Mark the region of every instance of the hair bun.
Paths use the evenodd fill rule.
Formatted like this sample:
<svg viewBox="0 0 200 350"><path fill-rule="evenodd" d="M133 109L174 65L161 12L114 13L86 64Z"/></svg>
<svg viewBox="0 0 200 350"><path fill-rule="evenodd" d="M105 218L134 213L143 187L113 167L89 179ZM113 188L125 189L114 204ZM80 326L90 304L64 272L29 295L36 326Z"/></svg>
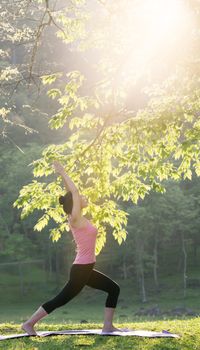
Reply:
<svg viewBox="0 0 200 350"><path fill-rule="evenodd" d="M64 196L60 196L59 198L59 202L62 206L63 205L65 200Z"/></svg>

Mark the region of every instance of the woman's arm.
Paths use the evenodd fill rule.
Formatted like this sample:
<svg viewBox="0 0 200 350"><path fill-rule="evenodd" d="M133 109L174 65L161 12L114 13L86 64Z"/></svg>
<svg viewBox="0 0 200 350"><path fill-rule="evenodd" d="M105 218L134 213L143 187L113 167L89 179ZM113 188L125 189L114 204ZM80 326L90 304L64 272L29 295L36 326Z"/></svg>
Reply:
<svg viewBox="0 0 200 350"><path fill-rule="evenodd" d="M73 222L77 222L81 217L81 200L78 188L76 187L74 183L66 173L64 168L58 161L54 161L53 165L56 172L62 177L66 190L71 192L72 193L73 201L73 206L71 216Z"/></svg>
<svg viewBox="0 0 200 350"><path fill-rule="evenodd" d="M63 181L67 191L69 191L73 193L74 192L78 191L78 189L75 185L74 183L66 173L64 168L58 161L54 161L54 163L53 163L55 171L62 177Z"/></svg>

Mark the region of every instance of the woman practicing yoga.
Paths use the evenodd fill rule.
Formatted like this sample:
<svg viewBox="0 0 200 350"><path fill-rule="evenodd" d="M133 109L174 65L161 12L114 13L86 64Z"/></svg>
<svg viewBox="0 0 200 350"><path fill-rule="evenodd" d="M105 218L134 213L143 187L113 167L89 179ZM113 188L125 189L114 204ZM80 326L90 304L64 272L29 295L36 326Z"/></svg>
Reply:
<svg viewBox="0 0 200 350"><path fill-rule="evenodd" d="M73 182L66 173L62 165L58 161L54 161L54 170L62 177L67 193L59 198L59 202L63 205L63 209L68 216L69 225L77 247L77 254L70 271L70 277L68 282L57 296L43 304L22 326L22 329L30 335L37 335L34 329L34 324L57 308L67 303L77 295L82 290L85 285L101 290L108 293L105 305L104 323L102 332L112 332L119 329L114 327L112 321L120 290L119 285L102 273L94 269L96 259L95 256L95 246L97 234L97 230L90 221L85 218L82 214L82 209L87 206L87 199L81 195Z"/></svg>

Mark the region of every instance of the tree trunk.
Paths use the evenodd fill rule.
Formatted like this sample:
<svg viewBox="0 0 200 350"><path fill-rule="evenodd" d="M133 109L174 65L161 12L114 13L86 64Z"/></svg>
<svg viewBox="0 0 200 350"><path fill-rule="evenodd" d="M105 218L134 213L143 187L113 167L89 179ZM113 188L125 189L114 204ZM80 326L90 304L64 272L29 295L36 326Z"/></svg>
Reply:
<svg viewBox="0 0 200 350"><path fill-rule="evenodd" d="M187 255L185 242L184 235L185 234L181 233L182 246L183 256L183 292L184 298L186 297L187 285Z"/></svg>
<svg viewBox="0 0 200 350"><path fill-rule="evenodd" d="M127 268L125 256L123 256L123 278L125 281L128 277L127 272Z"/></svg>
<svg viewBox="0 0 200 350"><path fill-rule="evenodd" d="M143 261L142 263L140 273L141 288L142 298L142 302L145 303L147 302L146 294L145 285L144 273L143 266Z"/></svg>
<svg viewBox="0 0 200 350"><path fill-rule="evenodd" d="M55 251L55 270L56 280L56 284L59 289L60 286L60 271L59 256L59 249L58 244L56 244Z"/></svg>
<svg viewBox="0 0 200 350"><path fill-rule="evenodd" d="M20 262L18 264L19 277L20 283L20 288L21 294L23 297L25 293L24 284L24 279L23 277L22 266Z"/></svg>
<svg viewBox="0 0 200 350"><path fill-rule="evenodd" d="M136 240L137 258L137 266L139 281L140 288L142 300L143 303L147 302L146 292L145 287L144 267L143 257L144 255L144 247L143 242L139 237L139 240L137 236Z"/></svg>
<svg viewBox="0 0 200 350"><path fill-rule="evenodd" d="M153 258L153 271L154 281L156 289L157 291L159 286L158 283L158 276L157 272L158 266L158 241L157 234L156 232L155 237L154 251Z"/></svg>
<svg viewBox="0 0 200 350"><path fill-rule="evenodd" d="M198 241L195 237L193 240L193 245L192 243L193 249L193 263L195 267L197 264L197 255L198 245Z"/></svg>
<svg viewBox="0 0 200 350"><path fill-rule="evenodd" d="M50 239L47 244L48 245L47 258L47 270L48 280L51 280L52 276L53 269L52 264L52 255L51 248L51 244Z"/></svg>

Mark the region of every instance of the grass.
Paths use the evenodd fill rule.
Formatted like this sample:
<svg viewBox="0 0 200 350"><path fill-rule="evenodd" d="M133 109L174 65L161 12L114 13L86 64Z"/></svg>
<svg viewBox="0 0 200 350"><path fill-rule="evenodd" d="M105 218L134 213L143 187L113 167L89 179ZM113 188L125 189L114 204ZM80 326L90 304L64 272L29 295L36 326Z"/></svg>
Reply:
<svg viewBox="0 0 200 350"><path fill-rule="evenodd" d="M166 311L176 307L187 307L192 308L195 312L199 311L199 293L192 293L185 299L181 298L179 294L176 295L172 292L168 291L168 296L167 292L157 298L152 296L147 303L144 304L140 302L138 298L129 291L122 288L121 294L116 312L115 319L117 323L142 321L144 317L134 315L141 307L148 309L158 305L162 311ZM106 297L104 293L87 288L80 293L80 295L73 299L70 303L63 307L58 309L49 316L45 322L50 324L55 323L80 323L85 320L89 322L102 322L103 316L103 310ZM29 297L30 298L22 297L5 302L0 298L0 323L8 322L21 323L30 316L41 303L47 300L56 293L51 291L50 295L35 294L31 293ZM145 320L160 319L165 319L170 317L166 315L161 315L158 317L145 317Z"/></svg>
<svg viewBox="0 0 200 350"><path fill-rule="evenodd" d="M200 333L199 329L200 323L200 318L192 318L194 319L182 320L172 320L131 323L116 324L117 326L126 327L133 329L139 329L154 330L158 331L165 330L180 334L181 338L177 339L169 338L157 338L153 339L133 337L91 336L84 336L80 335L72 336L53 336L45 338L35 337L8 340L0 342L0 349L5 350L64 350L108 350L117 350L121 349L126 350L132 349L145 350L193 350L200 349ZM100 328L100 324L93 323L85 325L75 324L68 325L66 324L53 324L49 325L45 323L40 323L37 329L40 330L56 330L67 329ZM16 324L5 323L0 325L0 331L4 334L20 332L19 324Z"/></svg>
<svg viewBox="0 0 200 350"><path fill-rule="evenodd" d="M162 311L171 309L177 307L188 307L200 313L200 301L198 288L188 289L186 298L183 297L179 279L175 276L163 280L162 288L160 293L156 295L150 283L148 289L148 301L145 305L141 303L137 288L133 281L118 281L121 287L120 299L115 316L115 324L119 327L127 327L131 329L162 330L167 330L181 335L181 339L170 339L166 338L156 339L129 337L77 336L60 336L44 338L35 337L4 341L0 342L0 350L60 350L58 349L67 350L116 350L136 349L147 350L200 350L200 320L198 317L192 318L186 318L185 316L174 319L164 315L158 317L136 316L135 312L142 307L148 309L157 305ZM20 332L20 324L30 316L40 304L47 300L56 294L55 282L41 283L41 277L36 273L34 278L30 277L30 283L25 294L21 295L19 280L8 274L1 275L0 296L0 333L4 334ZM80 294L66 306L56 310L49 317L44 319L43 323L39 323L37 330L50 330L96 328L101 328L102 325L104 304L106 296L104 293L86 287ZM83 320L87 322L82 324Z"/></svg>
<svg viewBox="0 0 200 350"><path fill-rule="evenodd" d="M200 313L200 306L199 289L188 289L187 297L183 298L181 289L173 287L163 288L159 294L155 294L152 290L148 289L148 303L141 303L137 290L125 281L120 281L121 291L118 306L116 312L115 320L119 323L140 321L144 319L134 314L142 307L147 309L158 306L162 312L178 307L186 307ZM50 283L43 286L34 286L24 295L20 294L19 286L14 285L11 287L5 284L0 291L0 323L9 322L20 323L31 315L40 304L50 299L59 291L55 289L55 284ZM50 323L80 323L84 320L91 322L102 322L103 316L103 311L106 295L100 291L85 287L83 291L74 299L68 304L52 313L45 322ZM158 319L163 319L170 317L162 314ZM145 317L146 320L152 320L152 317Z"/></svg>

